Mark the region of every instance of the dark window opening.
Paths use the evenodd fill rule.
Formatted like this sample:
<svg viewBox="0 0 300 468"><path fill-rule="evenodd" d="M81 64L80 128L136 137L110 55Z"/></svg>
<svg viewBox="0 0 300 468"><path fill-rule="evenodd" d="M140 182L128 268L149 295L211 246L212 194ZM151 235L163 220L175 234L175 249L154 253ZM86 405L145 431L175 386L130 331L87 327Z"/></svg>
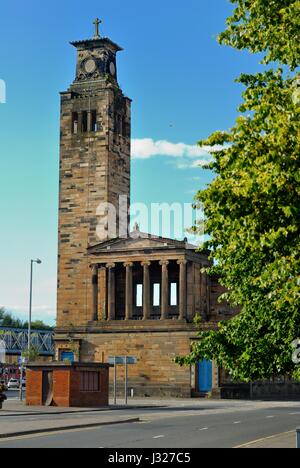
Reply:
<svg viewBox="0 0 300 468"><path fill-rule="evenodd" d="M90 131L93 132L97 132L97 112L96 110L92 110L91 113L91 126Z"/></svg>
<svg viewBox="0 0 300 468"><path fill-rule="evenodd" d="M83 392L99 392L100 390L100 373L98 372L93 372L88 371L84 372L80 372L80 391Z"/></svg>
<svg viewBox="0 0 300 468"><path fill-rule="evenodd" d="M82 114L82 121L81 130L84 134L85 133L88 131L88 115L87 111L83 111Z"/></svg>
<svg viewBox="0 0 300 468"><path fill-rule="evenodd" d="M117 118L117 133L118 135L122 135L122 119L120 115L118 115Z"/></svg>
<svg viewBox="0 0 300 468"><path fill-rule="evenodd" d="M72 117L72 133L74 134L78 134L78 114L77 112L73 112Z"/></svg>
<svg viewBox="0 0 300 468"><path fill-rule="evenodd" d="M127 118L123 117L122 122L122 133L123 137L126 137L127 135L127 128L126 119Z"/></svg>

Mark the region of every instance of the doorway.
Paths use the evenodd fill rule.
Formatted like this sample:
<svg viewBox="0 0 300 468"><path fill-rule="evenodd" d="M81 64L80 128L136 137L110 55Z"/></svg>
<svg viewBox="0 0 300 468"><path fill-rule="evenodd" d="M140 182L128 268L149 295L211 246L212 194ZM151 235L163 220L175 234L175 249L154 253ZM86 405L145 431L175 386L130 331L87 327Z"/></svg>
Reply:
<svg viewBox="0 0 300 468"><path fill-rule="evenodd" d="M211 361L206 360L206 359L198 363L198 384L199 392L202 393L207 393L211 392L212 388L212 361Z"/></svg>
<svg viewBox="0 0 300 468"><path fill-rule="evenodd" d="M42 402L43 406L51 406L53 399L53 371L43 371L42 380Z"/></svg>

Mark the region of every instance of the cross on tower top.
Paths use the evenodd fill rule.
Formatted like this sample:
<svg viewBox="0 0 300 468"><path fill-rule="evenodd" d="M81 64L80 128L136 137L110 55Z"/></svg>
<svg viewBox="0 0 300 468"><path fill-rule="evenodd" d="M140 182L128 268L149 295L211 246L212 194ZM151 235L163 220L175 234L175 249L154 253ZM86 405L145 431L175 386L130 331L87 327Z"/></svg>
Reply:
<svg viewBox="0 0 300 468"><path fill-rule="evenodd" d="M101 37L99 31L99 27L102 22L99 18L96 18L94 22L93 23L95 26L95 33L94 37L95 39L99 39Z"/></svg>

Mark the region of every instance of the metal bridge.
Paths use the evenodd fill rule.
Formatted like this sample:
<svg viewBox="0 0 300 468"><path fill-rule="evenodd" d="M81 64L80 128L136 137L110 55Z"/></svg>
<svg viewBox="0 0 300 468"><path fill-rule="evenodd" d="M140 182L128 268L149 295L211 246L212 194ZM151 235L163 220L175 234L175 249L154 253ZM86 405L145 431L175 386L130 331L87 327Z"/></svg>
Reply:
<svg viewBox="0 0 300 468"><path fill-rule="evenodd" d="M0 340L4 340L6 347L6 353L9 355L21 355L22 352L28 348L28 331L24 329L18 329L12 328L0 327ZM43 330L32 330L31 335L31 343L33 347L38 350L40 356L54 356L54 343L53 339L54 333L53 331Z"/></svg>

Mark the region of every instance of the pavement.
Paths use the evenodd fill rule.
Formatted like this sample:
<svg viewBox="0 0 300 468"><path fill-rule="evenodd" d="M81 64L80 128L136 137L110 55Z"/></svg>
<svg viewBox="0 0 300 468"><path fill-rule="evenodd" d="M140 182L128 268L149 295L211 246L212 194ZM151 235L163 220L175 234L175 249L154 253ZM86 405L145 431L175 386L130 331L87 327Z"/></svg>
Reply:
<svg viewBox="0 0 300 468"><path fill-rule="evenodd" d="M289 431L284 433L271 436L254 441L235 447L236 448L245 448L249 449L254 448L260 449L285 448L291 449L292 448L296 448L296 436L295 431Z"/></svg>
<svg viewBox="0 0 300 468"><path fill-rule="evenodd" d="M102 426L138 422L139 418L115 413L115 411L119 411L123 409L127 409L127 407L121 405L108 408L64 408L37 406L26 406L25 401L22 402L14 398L10 398L4 403L3 408L0 412L0 439L10 438L11 437L54 432L58 430L68 430L80 428L89 428Z"/></svg>
<svg viewBox="0 0 300 468"><path fill-rule="evenodd" d="M102 408L63 408L27 407L17 400L11 399L5 403L0 415L0 448L27 447L66 447L113 448L117 447L128 448L185 448L201 447L260 448L295 448L295 429L300 426L300 402L263 402L223 400L149 400L130 400L129 406L124 406L120 399L118 407Z"/></svg>

